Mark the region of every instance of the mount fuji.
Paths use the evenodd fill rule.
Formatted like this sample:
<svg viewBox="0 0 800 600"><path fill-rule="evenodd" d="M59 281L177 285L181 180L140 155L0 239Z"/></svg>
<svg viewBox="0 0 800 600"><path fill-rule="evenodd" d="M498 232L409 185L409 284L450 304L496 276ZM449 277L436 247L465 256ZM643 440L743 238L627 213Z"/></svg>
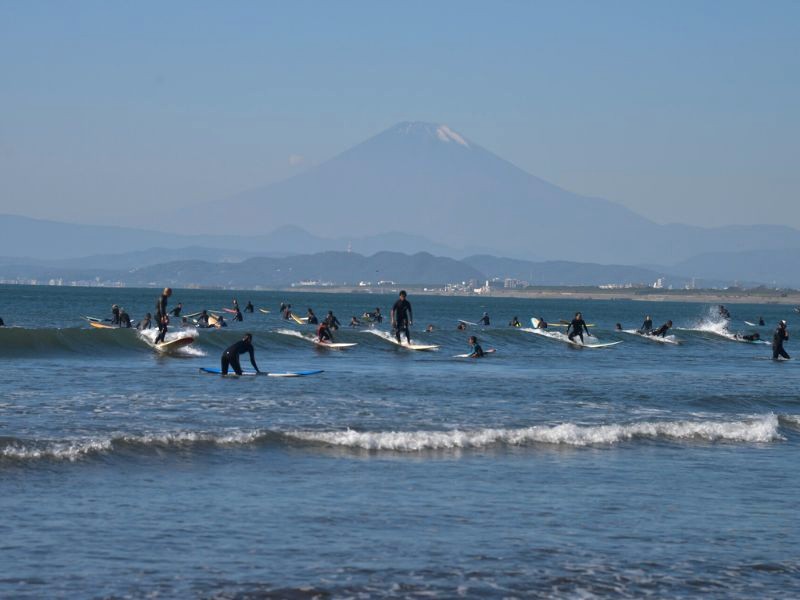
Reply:
<svg viewBox="0 0 800 600"><path fill-rule="evenodd" d="M589 261L622 264L673 264L703 253L800 248L800 232L789 227L752 225L711 228L675 224L660 225L611 200L577 195L528 173L445 125L419 122L402 122L321 164L287 180L233 196L224 201L224 213L240 215L235 225L237 234L263 234L281 227L299 226L314 235L327 238L360 237L394 232L423 237L466 252L475 249L524 259ZM202 231L202 222L193 223L185 211L180 222ZM187 213L205 214L202 210Z"/></svg>

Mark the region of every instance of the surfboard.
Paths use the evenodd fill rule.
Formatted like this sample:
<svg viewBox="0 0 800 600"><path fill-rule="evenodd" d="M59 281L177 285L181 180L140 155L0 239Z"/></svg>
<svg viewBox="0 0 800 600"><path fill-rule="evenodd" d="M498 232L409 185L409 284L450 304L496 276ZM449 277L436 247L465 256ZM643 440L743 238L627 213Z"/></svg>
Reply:
<svg viewBox="0 0 800 600"><path fill-rule="evenodd" d="M533 333L546 338L564 343L577 348L597 349L610 347L623 343L620 340L612 342L588 343L581 344L579 341L573 341L569 339L567 335L561 332L549 331L545 329L523 328L522 331Z"/></svg>
<svg viewBox="0 0 800 600"><path fill-rule="evenodd" d="M94 328L101 329L119 329L119 327L114 325L111 325L95 321L89 321L89 325Z"/></svg>
<svg viewBox="0 0 800 600"><path fill-rule="evenodd" d="M664 337L644 334L636 330L622 330L622 333L624 333L655 342L665 344L679 345L680 341L673 335L668 336Z"/></svg>
<svg viewBox="0 0 800 600"><path fill-rule="evenodd" d="M260 308L258 308L259 312L260 312L264 314L270 314L271 311L266 309Z"/></svg>
<svg viewBox="0 0 800 600"><path fill-rule="evenodd" d="M748 321L744 321L745 324L751 327L764 327L767 325L760 325L757 323Z"/></svg>
<svg viewBox="0 0 800 600"><path fill-rule="evenodd" d="M458 322L467 325L474 326L478 326L478 323L468 321L459 319Z"/></svg>
<svg viewBox="0 0 800 600"><path fill-rule="evenodd" d="M319 374L325 372L322 370L304 370L302 371L259 373L248 371L244 371L241 376L257 376L280 377L301 377ZM222 375L221 369L217 368L208 368L202 367L198 370L203 373L209 374ZM230 370L227 376L230 377L239 377Z"/></svg>
<svg viewBox="0 0 800 600"><path fill-rule="evenodd" d="M89 322L102 322L105 320L104 319L88 316L81 317Z"/></svg>
<svg viewBox="0 0 800 600"><path fill-rule="evenodd" d="M236 310L234 309L226 308L222 308L221 310L228 313L232 314L236 314Z"/></svg>
<svg viewBox="0 0 800 600"><path fill-rule="evenodd" d="M431 351L436 350L440 347L437 345L431 345L411 344L399 342L392 336L381 331L372 330L368 330L363 333L371 333L384 340L395 345L409 350L420 351Z"/></svg>
<svg viewBox="0 0 800 600"><path fill-rule="evenodd" d="M319 347L331 349L345 349L354 347L358 345L357 343L343 343L327 342L316 340L312 340L315 345Z"/></svg>
<svg viewBox="0 0 800 600"><path fill-rule="evenodd" d="M484 351L484 355L491 355L496 353L496 349L488 349ZM472 354L458 354L460 355L455 355L454 358L470 358Z"/></svg>
<svg viewBox="0 0 800 600"><path fill-rule="evenodd" d="M197 311L197 312L181 315L181 317L185 317L189 319L191 319L200 316L202 313L202 311Z"/></svg>
<svg viewBox="0 0 800 600"><path fill-rule="evenodd" d="M160 343L155 345L156 349L161 352L167 352L175 350L186 346L194 342L194 337L188 336Z"/></svg>
<svg viewBox="0 0 800 600"><path fill-rule="evenodd" d="M307 324L307 318L302 318L297 315L294 313L290 313L290 318L296 323L300 325L304 325Z"/></svg>
<svg viewBox="0 0 800 600"><path fill-rule="evenodd" d="M549 326L551 326L568 327L570 325L571 321L567 321L567 320L562 319L557 322L556 324L548 323ZM587 327L595 327L596 325L592 323L587 323Z"/></svg>

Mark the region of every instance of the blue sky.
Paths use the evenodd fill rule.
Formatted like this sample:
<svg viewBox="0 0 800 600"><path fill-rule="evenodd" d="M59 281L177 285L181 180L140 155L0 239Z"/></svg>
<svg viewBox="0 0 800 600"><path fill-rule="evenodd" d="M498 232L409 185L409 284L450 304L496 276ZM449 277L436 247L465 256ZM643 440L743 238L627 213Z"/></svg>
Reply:
<svg viewBox="0 0 800 600"><path fill-rule="evenodd" d="M33 2L0 0L0 212L87 222L124 223L126 216L205 202L282 178L326 159L401 120L442 122L528 171L572 191L614 199L655 220L713 225L733 223L784 223L800 228L800 3L796 2L411 2L231 2Z"/></svg>

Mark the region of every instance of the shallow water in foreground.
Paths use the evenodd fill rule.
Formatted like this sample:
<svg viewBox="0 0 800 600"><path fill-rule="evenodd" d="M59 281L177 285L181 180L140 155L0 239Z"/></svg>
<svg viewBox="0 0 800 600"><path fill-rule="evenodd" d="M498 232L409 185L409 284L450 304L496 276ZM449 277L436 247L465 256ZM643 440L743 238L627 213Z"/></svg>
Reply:
<svg viewBox="0 0 800 600"><path fill-rule="evenodd" d="M752 330L743 320L793 318L787 307L736 305L729 325L715 319L712 307L685 303L524 301L511 299L414 297L416 340L441 345L439 351L413 354L370 334L344 329L336 337L359 345L342 352L322 351L295 334L304 329L259 312L222 331L199 330L197 343L179 356L160 356L133 331L92 331L79 315L105 316L112 301L122 303L136 318L154 305L155 290L35 288L0 286L0 314L11 327L0 331L0 595L12 597L271 597L464 596L785 598L800 594L797 455L800 444L800 379L797 362L773 363L769 346L737 343L724 335ZM259 366L270 371L321 368L323 375L298 379L226 379L198 373L199 366L217 366L220 352L246 331L254 332ZM602 341L624 341L604 350L579 349L505 326L510 316L564 318L580 308ZM388 313L392 296L240 293L238 298L275 311L281 299L323 313L332 308L343 322L379 304ZM649 311L658 325L671 317L679 345L663 345L612 330L616 322L635 328ZM171 305L181 300L188 311L229 306L232 292L177 291ZM471 331L498 354L480 361L457 360ZM477 320L486 309L495 326L456 332L456 319ZM429 322L438 328L432 335L419 332Z"/></svg>

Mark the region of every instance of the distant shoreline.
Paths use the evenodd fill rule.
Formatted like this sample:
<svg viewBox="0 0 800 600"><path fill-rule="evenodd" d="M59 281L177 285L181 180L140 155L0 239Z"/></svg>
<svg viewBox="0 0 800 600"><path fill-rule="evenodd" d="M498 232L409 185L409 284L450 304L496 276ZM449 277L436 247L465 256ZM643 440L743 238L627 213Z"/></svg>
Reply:
<svg viewBox="0 0 800 600"><path fill-rule="evenodd" d="M465 292L450 292L408 285L379 288L355 288L351 286L284 288L277 291L317 293L338 293L389 294L396 293L403 287L409 294L439 296L537 299L549 300L554 299L587 300L621 300L663 302L689 302L719 304L741 304L745 303L789 305L800 306L800 291L794 290L783 291L771 290L672 290L619 289L605 290L594 288L562 288L498 289L485 294L477 294Z"/></svg>
<svg viewBox="0 0 800 600"><path fill-rule="evenodd" d="M175 289L198 290L224 290L235 292L329 293L334 294L397 294L400 289L405 289L411 294L420 296L510 298L552 300L557 299L582 300L620 300L662 302L689 302L711 304L767 304L800 306L800 290L731 289L727 290L704 289L690 290L658 290L651 288L603 289L592 287L551 287L516 289L495 289L488 293L478 294L465 291L448 291L412 284L377 287L335 286L311 286L305 287L277 286L273 288L233 288L217 286L193 286L166 282L162 285L172 285ZM161 285L145 286L123 286L102 285L84 286L76 285L54 286L4 282L1 287L52 287L120 289L160 289Z"/></svg>

